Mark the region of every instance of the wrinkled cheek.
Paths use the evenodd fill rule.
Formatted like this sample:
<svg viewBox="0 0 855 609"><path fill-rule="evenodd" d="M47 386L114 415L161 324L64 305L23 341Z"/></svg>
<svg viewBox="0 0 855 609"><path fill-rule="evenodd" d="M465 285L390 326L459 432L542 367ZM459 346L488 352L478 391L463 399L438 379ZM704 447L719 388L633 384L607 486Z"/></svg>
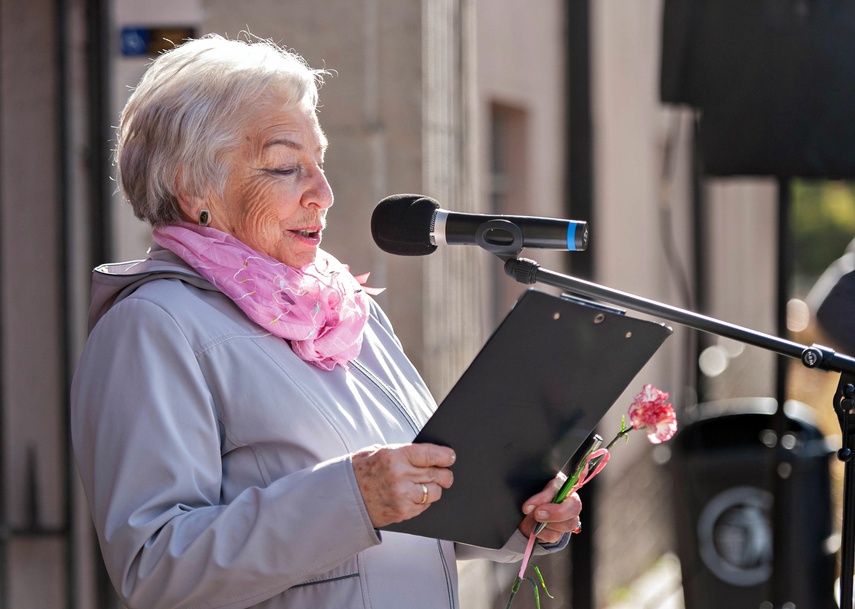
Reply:
<svg viewBox="0 0 855 609"><path fill-rule="evenodd" d="M235 220L239 238L243 240L248 244L268 253L281 241L281 231L270 194L261 188L257 188L245 191L242 209L238 209L238 216Z"/></svg>

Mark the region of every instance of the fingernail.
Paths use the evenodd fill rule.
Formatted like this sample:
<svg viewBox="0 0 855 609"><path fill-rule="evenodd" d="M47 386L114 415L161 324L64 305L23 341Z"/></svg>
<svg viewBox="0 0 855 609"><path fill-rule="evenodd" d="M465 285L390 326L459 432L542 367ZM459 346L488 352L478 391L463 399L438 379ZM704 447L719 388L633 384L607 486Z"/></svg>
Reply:
<svg viewBox="0 0 855 609"><path fill-rule="evenodd" d="M582 526L581 521L580 521L576 528L572 531L574 534L578 534L581 532L582 528Z"/></svg>
<svg viewBox="0 0 855 609"><path fill-rule="evenodd" d="M524 514L530 514L535 508L535 506L533 505L526 505L523 510Z"/></svg>
<svg viewBox="0 0 855 609"><path fill-rule="evenodd" d="M540 510L542 511L538 511L535 515L536 518L540 520L544 520L548 518L548 512L544 510Z"/></svg>

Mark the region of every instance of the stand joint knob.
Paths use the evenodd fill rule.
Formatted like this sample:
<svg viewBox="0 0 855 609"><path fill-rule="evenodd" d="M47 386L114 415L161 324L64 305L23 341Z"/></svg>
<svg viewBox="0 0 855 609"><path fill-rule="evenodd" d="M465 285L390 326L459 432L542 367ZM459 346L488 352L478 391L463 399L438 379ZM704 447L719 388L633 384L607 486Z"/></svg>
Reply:
<svg viewBox="0 0 855 609"><path fill-rule="evenodd" d="M809 368L815 368L821 363L823 356L822 352L814 346L804 349L801 355L801 360L804 365Z"/></svg>
<svg viewBox="0 0 855 609"><path fill-rule="evenodd" d="M506 274L514 278L517 282L528 285L534 284L536 281L537 272L539 268L539 264L535 261L523 258L506 260L505 267Z"/></svg>

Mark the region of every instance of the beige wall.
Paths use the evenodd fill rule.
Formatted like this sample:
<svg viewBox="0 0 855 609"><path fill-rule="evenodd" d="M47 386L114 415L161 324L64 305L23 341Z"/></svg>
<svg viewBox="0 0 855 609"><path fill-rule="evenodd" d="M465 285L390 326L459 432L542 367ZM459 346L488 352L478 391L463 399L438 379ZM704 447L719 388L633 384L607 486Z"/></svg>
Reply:
<svg viewBox="0 0 855 609"><path fill-rule="evenodd" d="M763 333L776 334L777 284L777 185L773 179L720 179L709 181L706 191L709 233L713 236L707 263L710 271L708 292L710 315ZM709 400L748 396L775 396L775 355L755 347L748 347L727 339L716 339L714 343L733 355L722 375L709 379Z"/></svg>
<svg viewBox="0 0 855 609"><path fill-rule="evenodd" d="M566 182L565 109L564 90L566 57L564 1L544 0L537 3L537 10L530 10L531 3L523 0L479 1L475 3L477 15L476 45L477 49L477 92L478 204L484 212L489 212L490 184L490 105L499 104L517 111L523 126L522 139L510 162L522 172L520 187L502 212L509 214L566 217ZM485 253L491 273L490 278L501 301L495 306L497 318L490 321L497 323L527 287L505 276L498 261ZM588 254L527 249L524 255L555 271L566 271L572 257ZM549 287L538 286L542 290L556 292Z"/></svg>

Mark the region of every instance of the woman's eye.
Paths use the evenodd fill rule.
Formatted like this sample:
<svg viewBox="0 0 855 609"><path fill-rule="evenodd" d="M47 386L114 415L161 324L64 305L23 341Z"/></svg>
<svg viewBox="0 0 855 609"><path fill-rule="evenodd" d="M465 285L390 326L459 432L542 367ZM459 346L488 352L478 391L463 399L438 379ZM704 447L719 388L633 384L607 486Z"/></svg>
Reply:
<svg viewBox="0 0 855 609"><path fill-rule="evenodd" d="M289 167L275 168L269 171L277 175L286 176L290 176L298 174L300 170L299 166L291 166Z"/></svg>
<svg viewBox="0 0 855 609"><path fill-rule="evenodd" d="M295 165L270 168L265 170L267 173L279 176L288 177L298 176L299 177L308 176L310 172L306 165L300 164ZM317 167L323 173L324 169L323 164L318 164Z"/></svg>

